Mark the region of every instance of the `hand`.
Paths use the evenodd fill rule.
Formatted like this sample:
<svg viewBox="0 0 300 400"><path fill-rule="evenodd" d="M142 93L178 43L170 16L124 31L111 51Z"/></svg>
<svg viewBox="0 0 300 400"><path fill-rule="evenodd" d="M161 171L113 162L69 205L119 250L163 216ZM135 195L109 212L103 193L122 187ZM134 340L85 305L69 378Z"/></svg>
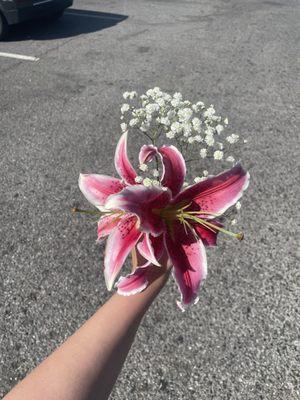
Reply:
<svg viewBox="0 0 300 400"><path fill-rule="evenodd" d="M161 278L160 280L165 284L169 276L172 266L170 262L169 258L166 252L164 252L164 253L160 260L161 266L151 265L147 268L147 278L150 284L159 278ZM139 266L143 265L146 261L134 247L131 254L132 256L132 271L133 271Z"/></svg>

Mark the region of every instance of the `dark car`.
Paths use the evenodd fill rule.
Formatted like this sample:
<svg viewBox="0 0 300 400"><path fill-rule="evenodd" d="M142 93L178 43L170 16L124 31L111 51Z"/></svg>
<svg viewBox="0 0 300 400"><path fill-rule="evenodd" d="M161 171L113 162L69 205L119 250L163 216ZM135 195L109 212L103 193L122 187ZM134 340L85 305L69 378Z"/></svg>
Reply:
<svg viewBox="0 0 300 400"><path fill-rule="evenodd" d="M3 39L7 34L9 26L21 22L37 18L49 17L58 18L62 15L65 9L73 4L73 0L0 0L0 39Z"/></svg>

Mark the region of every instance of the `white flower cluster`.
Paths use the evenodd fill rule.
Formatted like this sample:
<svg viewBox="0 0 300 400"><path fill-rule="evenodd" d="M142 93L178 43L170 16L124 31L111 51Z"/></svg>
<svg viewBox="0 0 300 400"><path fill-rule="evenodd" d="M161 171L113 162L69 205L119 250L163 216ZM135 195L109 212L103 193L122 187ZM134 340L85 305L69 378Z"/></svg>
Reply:
<svg viewBox="0 0 300 400"><path fill-rule="evenodd" d="M225 132L228 125L228 118L223 118L217 115L213 105L206 106L202 101L194 102L184 99L181 93L177 92L172 95L162 91L158 86L139 96L136 91L124 92L123 97L126 101L121 107L121 130L124 132L128 130L137 130L146 136L152 144L158 145L168 141L174 144L182 153L187 163L193 161L208 159L210 163L213 161L220 162L221 160L231 164L235 163L235 158L232 154L233 146L239 139L239 135L235 134L226 135ZM206 178L208 174L194 178L197 180ZM145 178L142 183L149 185L149 178ZM141 166L141 170L145 173L145 167ZM137 177L141 182L143 178ZM152 179L152 183L157 181ZM158 176L153 175L155 179Z"/></svg>
<svg viewBox="0 0 300 400"><path fill-rule="evenodd" d="M159 180L160 173L158 169L156 168L151 170L151 175L155 178L153 179L148 177L144 177L140 175L135 178L136 183L141 183L145 186L159 186L160 184ZM149 168L147 164L141 164L140 163L139 168L142 172L143 173L149 172Z"/></svg>

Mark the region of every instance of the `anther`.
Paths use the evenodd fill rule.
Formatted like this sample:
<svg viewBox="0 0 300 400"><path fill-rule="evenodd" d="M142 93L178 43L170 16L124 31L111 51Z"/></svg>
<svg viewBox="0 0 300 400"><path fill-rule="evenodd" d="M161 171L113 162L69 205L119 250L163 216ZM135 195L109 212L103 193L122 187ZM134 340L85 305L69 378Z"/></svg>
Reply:
<svg viewBox="0 0 300 400"><path fill-rule="evenodd" d="M241 232L237 234L236 235L237 239L241 241L244 239L244 234L245 233Z"/></svg>

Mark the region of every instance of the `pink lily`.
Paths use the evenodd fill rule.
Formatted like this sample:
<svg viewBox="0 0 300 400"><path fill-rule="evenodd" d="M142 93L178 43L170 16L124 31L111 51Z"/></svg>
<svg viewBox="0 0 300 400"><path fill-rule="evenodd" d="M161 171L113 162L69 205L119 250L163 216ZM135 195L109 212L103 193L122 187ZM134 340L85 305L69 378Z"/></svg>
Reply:
<svg viewBox="0 0 300 400"><path fill-rule="evenodd" d="M136 227L136 219L133 215L121 213L111 213L105 208L105 203L109 196L119 192L127 186L136 185L135 179L137 175L127 155L127 131L121 137L118 143L115 154L115 167L121 178L121 179L105 175L93 174L80 174L79 179L79 187L82 192L89 202L99 209L101 212L93 211L87 211L76 209L74 211L101 215L98 225L98 241L102 240L109 235L105 260L105 278L108 289L111 290L115 279L126 258L134 246L143 235ZM144 244L140 242L139 247L144 255L150 256L150 239L146 238ZM125 231L129 234L125 237L129 245L126 247L126 241L121 241ZM158 261L154 260L154 256L150 259L154 264L159 265ZM114 247L113 251L110 247Z"/></svg>
<svg viewBox="0 0 300 400"><path fill-rule="evenodd" d="M107 286L110 291L118 274L131 250L137 246L138 250L147 261L145 265L136 269L133 273L120 279L116 285L121 294L132 294L143 290L147 285L147 268L149 264L159 265L160 259L165 251L173 267L173 274L181 293L181 301L177 304L182 308L196 301L200 284L206 276L207 270L206 254L204 246L216 245L217 232L221 231L242 240L242 235L226 231L215 219L238 201L249 182L249 174L238 164L230 170L189 187L181 192L186 172L185 162L180 152L173 146L163 146L158 149L153 146L142 146L139 159L141 163L149 162L154 156L159 156L162 162L163 170L160 186L147 187L135 184L136 174L126 155L126 135L122 135L117 147L115 159L116 168L123 180L96 175L81 175L79 182L80 189L89 201L101 210L106 210L98 225L98 239L108 236L104 265L104 273Z"/></svg>

